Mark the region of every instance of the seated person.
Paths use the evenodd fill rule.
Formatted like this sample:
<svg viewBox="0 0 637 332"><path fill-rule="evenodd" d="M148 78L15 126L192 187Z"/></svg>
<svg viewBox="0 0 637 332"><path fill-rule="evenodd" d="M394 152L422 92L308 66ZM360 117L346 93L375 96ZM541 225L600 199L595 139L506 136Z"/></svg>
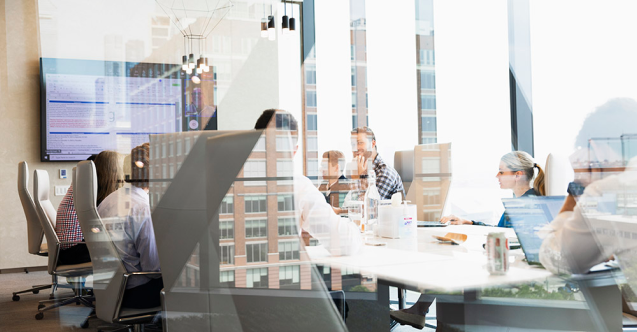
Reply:
<svg viewBox="0 0 637 332"><path fill-rule="evenodd" d="M340 165L344 162L344 155L341 151L332 150L323 153L323 160L321 165L323 182L318 189L325 197L327 203L331 205L337 214L342 213L342 209L340 207L340 194L347 194L350 189L345 177L342 173Z"/></svg>
<svg viewBox="0 0 637 332"><path fill-rule="evenodd" d="M98 183L97 205L101 204L105 197L117 189L123 179L121 163L121 157L116 151L104 151L97 155L93 155L86 160L93 160L96 168ZM73 202L73 188L71 185L58 208L56 220L56 234L61 242L84 242L84 239ZM66 265L86 263L91 261L90 255L87 247L85 243L72 244L68 243L61 244L58 259L58 265Z"/></svg>
<svg viewBox="0 0 637 332"><path fill-rule="evenodd" d="M151 215L149 199L149 142L132 149L131 156L131 183L124 186L105 198L99 207L98 212L106 225L121 224L121 227L107 227L108 231L121 258L125 267L128 272L155 272L160 271L160 266ZM160 306L160 292L163 287L163 281L161 277L151 276L134 276L128 280L122 303L122 307L133 308L150 308Z"/></svg>
<svg viewBox="0 0 637 332"><path fill-rule="evenodd" d="M353 144L355 160L357 170L353 177L354 179L359 178L360 180L354 182L354 186L357 191L364 191L367 187L367 181L368 171L373 169L376 177L375 184L380 195L380 200L387 200L391 199L392 195L399 192L403 193L403 199L405 196L404 189L401 177L394 168L386 164L377 151L375 133L368 127L360 127L355 129L351 132Z"/></svg>
<svg viewBox="0 0 637 332"><path fill-rule="evenodd" d="M358 227L347 219L337 216L323 196L308 178L300 174L294 174L293 178L294 190L294 205L298 220L300 224L299 233L306 231L309 235L318 240L334 255L350 255L356 253L362 245L362 238ZM283 130L276 127L275 114L289 116L289 123L291 143L294 148L293 156L298 150L298 124L292 115L286 111L270 109L263 112L255 124L255 129L278 130Z"/></svg>
<svg viewBox="0 0 637 332"><path fill-rule="evenodd" d="M499 182L501 189L512 189L515 197L534 196L545 196L544 173L540 166L535 163L530 155L523 151L513 151L504 155L501 159L499 167L499 171L496 176ZM390 314L392 318L401 324L405 325L409 325L421 329L425 326L425 316L436 296L422 294L417 301L412 307L405 309L392 311ZM448 222L453 225L480 225L485 226L485 223L464 219L451 215L442 218L440 222L444 223ZM498 224L498 227L512 227L507 217L503 214ZM530 183L534 176L534 168L538 170L537 176L532 187Z"/></svg>
<svg viewBox="0 0 637 332"><path fill-rule="evenodd" d="M514 197L537 196L545 196L544 172L540 166L534 162L532 157L527 153L523 151L513 151L504 155L501 159L499 166L499 170L496 175L501 189L512 189ZM441 222L453 225L461 225L465 224L472 225L485 225L485 223L461 218L454 215L442 217ZM512 227L508 218L504 212L497 226L500 227ZM534 169L538 171L532 188L530 183L534 176Z"/></svg>

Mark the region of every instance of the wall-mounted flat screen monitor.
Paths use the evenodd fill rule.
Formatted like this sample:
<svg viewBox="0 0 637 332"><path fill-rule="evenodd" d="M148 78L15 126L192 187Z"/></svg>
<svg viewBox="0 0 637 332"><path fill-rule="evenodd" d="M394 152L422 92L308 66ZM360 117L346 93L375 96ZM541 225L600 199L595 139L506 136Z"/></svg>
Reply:
<svg viewBox="0 0 637 332"><path fill-rule="evenodd" d="M195 85L181 70L181 65L172 64L40 58L41 95L41 161L79 161L105 150L113 150L128 154L132 148L149 140L149 135L193 130L216 129L216 109L214 101L214 71L201 76L200 83Z"/></svg>

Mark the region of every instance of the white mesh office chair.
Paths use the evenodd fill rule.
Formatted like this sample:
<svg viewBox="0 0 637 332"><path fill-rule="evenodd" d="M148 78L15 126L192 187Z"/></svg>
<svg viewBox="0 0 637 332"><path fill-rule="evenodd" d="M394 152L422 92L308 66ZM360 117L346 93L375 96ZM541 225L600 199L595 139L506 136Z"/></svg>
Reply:
<svg viewBox="0 0 637 332"><path fill-rule="evenodd" d="M122 302L127 283L129 278L139 275L149 276L162 274L158 272L136 272L130 273L126 271L119 254L110 237L97 211L96 203L97 193L97 179L95 167L93 161L83 161L78 164L72 176L74 203L82 231L92 259L94 276L93 289L96 301L96 316L105 322L129 325L120 330L128 330L131 326L137 331L143 330L143 324L151 322L162 307L144 309L133 309L122 307Z"/></svg>
<svg viewBox="0 0 637 332"><path fill-rule="evenodd" d="M35 204L43 231L47 241L49 250L48 259L48 273L53 276L74 277L79 277L83 278L92 274L92 263L87 263L68 265L58 265L58 258L61 244L69 244L78 242L60 242L53 227L56 217L56 211L49 199L49 179L48 172L44 170L35 170L34 175L34 180ZM50 301L40 301L39 310L35 317L38 321L43 318L43 312L72 303L81 303L88 307L92 307L92 297L82 295L83 286L81 281L73 284L74 296L67 298ZM47 307L43 303L55 302Z"/></svg>
<svg viewBox="0 0 637 332"><path fill-rule="evenodd" d="M29 178L28 165L26 161L22 161L18 163L18 192L25 215L27 223L27 230L28 250L30 254L41 256L48 256L47 244L42 242L43 238L43 232L33 199L31 194L28 190L28 182ZM21 297L17 294L28 293L38 294L40 290L51 288L50 298L53 298L55 289L57 284L56 276L52 276L52 284L36 285L29 289L16 292L13 293L12 301L19 301Z"/></svg>

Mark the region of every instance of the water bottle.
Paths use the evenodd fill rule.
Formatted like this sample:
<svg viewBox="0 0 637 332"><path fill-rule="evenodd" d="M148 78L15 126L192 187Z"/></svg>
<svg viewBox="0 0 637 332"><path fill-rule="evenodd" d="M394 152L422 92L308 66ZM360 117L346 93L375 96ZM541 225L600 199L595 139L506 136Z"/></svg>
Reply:
<svg viewBox="0 0 637 332"><path fill-rule="evenodd" d="M367 189L365 193L364 203L365 207L365 221L367 230L371 230L371 226L376 224L378 220L379 207L380 201L380 195L376 186L376 176L374 170L369 170L367 179L368 183Z"/></svg>

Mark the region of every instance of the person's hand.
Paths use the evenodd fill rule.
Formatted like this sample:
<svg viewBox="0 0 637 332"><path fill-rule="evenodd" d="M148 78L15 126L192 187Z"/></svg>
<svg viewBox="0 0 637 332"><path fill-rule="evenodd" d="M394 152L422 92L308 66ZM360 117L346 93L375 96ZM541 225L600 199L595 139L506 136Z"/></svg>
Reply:
<svg viewBox="0 0 637 332"><path fill-rule="evenodd" d="M333 211L334 209L335 214L339 215L347 212L347 210L346 209L336 208L338 207L333 207Z"/></svg>
<svg viewBox="0 0 637 332"><path fill-rule="evenodd" d="M474 224L469 220L458 217L454 215L448 215L450 216L445 216L441 218L440 222L443 223L448 223L451 225L453 225Z"/></svg>
<svg viewBox="0 0 637 332"><path fill-rule="evenodd" d="M362 155L358 155L357 157L356 155L356 160L358 171L358 176L367 175L367 158L364 158L366 157Z"/></svg>

